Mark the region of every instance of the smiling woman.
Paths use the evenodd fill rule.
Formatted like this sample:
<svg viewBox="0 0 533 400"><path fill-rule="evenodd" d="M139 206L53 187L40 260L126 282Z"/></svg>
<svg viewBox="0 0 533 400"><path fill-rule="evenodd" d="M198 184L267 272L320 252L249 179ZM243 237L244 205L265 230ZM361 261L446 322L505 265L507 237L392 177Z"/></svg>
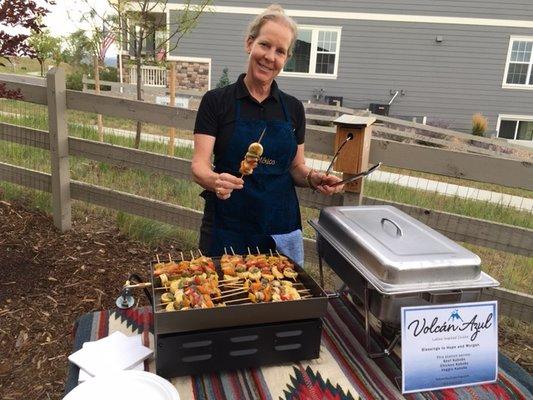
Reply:
<svg viewBox="0 0 533 400"><path fill-rule="evenodd" d="M304 154L305 115L302 103L279 89L275 80L291 56L297 33L296 23L286 15L280 5L272 5L252 21L244 40L244 49L249 55L246 71L234 84L207 92L204 96L198 111L195 129L195 145L192 163L192 171L195 181L205 189L201 196L205 199L204 216L201 229L200 248L204 253L214 256L223 254L225 248L245 255L249 249L259 249L264 252L277 250L287 255L299 264L303 265L303 245L300 212L295 186L311 187L327 195L342 190L342 185L333 186L340 178L316 172L305 165ZM262 154L250 154L250 149L259 143L263 150ZM250 162L253 157L253 168L243 168L243 163ZM214 170L210 163L214 154Z"/></svg>

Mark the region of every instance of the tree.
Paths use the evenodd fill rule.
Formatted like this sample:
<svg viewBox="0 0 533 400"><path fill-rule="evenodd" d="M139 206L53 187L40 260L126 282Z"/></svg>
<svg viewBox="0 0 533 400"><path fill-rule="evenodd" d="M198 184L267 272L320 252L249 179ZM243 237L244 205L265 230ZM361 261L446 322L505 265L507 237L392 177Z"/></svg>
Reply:
<svg viewBox="0 0 533 400"><path fill-rule="evenodd" d="M40 0L41 7L33 0L0 0L0 65L5 66L5 61L10 62L9 57L20 56L26 56L33 57L36 55L27 42L30 33L39 32L44 26L42 19L48 12L47 5L54 5L53 0ZM21 94L19 90L6 90L5 84L0 84L0 97L15 98L21 98ZM3 27L12 28L24 28L29 34L23 33L11 34L4 31Z"/></svg>
<svg viewBox="0 0 533 400"><path fill-rule="evenodd" d="M35 57L38 61L40 65L41 69L41 76L44 76L44 63L46 59L52 58L57 64L57 54L60 54L60 45L61 39L51 36L49 30L44 30L33 34L29 39L29 44L35 52Z"/></svg>
<svg viewBox="0 0 533 400"><path fill-rule="evenodd" d="M230 83L230 81L228 75L228 69L229 68L225 67L222 72L222 74L220 78L218 84L217 82L216 88L221 88L229 85Z"/></svg>
<svg viewBox="0 0 533 400"><path fill-rule="evenodd" d="M100 19L103 23L105 30L113 31L120 48L130 48L136 69L136 88L137 100L142 101L142 84L141 67L144 61L159 62L160 57L177 48L181 39L195 27L201 14L206 10L213 0L200 0L197 5L188 0L184 1L181 9L172 11L172 20L167 26L166 17L161 21L157 18L157 14L166 15L167 0L107 0L110 7L118 18L110 18L106 15L100 15ZM137 122L135 147L139 149L142 126L142 122ZM129 35L130 42L126 41ZM91 12L95 12L94 7Z"/></svg>
<svg viewBox="0 0 533 400"><path fill-rule="evenodd" d="M90 64L91 58L91 51L92 45L90 44L90 40L87 36L86 31L82 29L79 29L68 36L66 40L66 46L63 52L62 56L65 61L70 65L74 67L79 67L83 64Z"/></svg>

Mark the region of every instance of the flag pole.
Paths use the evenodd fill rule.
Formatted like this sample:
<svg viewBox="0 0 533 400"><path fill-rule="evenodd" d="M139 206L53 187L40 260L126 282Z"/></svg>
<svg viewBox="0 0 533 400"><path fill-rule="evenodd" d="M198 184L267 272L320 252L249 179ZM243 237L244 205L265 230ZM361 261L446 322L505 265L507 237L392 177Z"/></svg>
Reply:
<svg viewBox="0 0 533 400"><path fill-rule="evenodd" d="M122 18L120 0L118 0L118 10L119 24L118 43L119 41L118 59L120 91L120 93L123 93L123 73L122 66L123 68L122 61L122 48L123 44L122 42L124 38L124 34L122 30Z"/></svg>

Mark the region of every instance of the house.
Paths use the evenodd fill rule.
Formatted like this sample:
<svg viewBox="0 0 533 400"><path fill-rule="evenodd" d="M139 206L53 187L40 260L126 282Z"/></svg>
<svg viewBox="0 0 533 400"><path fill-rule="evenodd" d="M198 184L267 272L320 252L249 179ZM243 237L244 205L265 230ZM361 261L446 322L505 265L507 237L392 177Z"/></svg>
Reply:
<svg viewBox="0 0 533 400"><path fill-rule="evenodd" d="M305 102L341 102L343 106L371 111L470 133L472 114L480 112L489 120L487 135L533 143L533 0L509 0L502 2L479 0L448 0L439 2L415 0L341 0L336 1L294 0L279 2L300 25L294 55L278 78L281 88ZM226 66L231 81L245 70L244 33L250 20L271 3L257 0L238 1L230 0L216 0L210 11L202 15L196 28L179 42L179 47L166 55L167 59L178 62L178 81L183 88L208 89L214 87ZM169 0L164 12L167 24L174 20L182 2Z"/></svg>

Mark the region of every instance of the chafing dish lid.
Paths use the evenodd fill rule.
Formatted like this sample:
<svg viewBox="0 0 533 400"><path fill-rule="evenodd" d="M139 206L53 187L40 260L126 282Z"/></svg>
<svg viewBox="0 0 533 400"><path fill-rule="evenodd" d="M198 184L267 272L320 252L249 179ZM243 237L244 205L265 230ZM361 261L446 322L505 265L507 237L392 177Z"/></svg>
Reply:
<svg viewBox="0 0 533 400"><path fill-rule="evenodd" d="M327 207L321 211L318 221L313 221L312 225L324 238L374 284L384 288L390 285L397 285L419 290L423 288L449 288L481 285L481 277L483 281L482 287L498 285L496 281L487 282L480 269L481 260L478 256L413 218L392 206L376 205L378 206L359 206ZM396 292L399 288L392 290Z"/></svg>

